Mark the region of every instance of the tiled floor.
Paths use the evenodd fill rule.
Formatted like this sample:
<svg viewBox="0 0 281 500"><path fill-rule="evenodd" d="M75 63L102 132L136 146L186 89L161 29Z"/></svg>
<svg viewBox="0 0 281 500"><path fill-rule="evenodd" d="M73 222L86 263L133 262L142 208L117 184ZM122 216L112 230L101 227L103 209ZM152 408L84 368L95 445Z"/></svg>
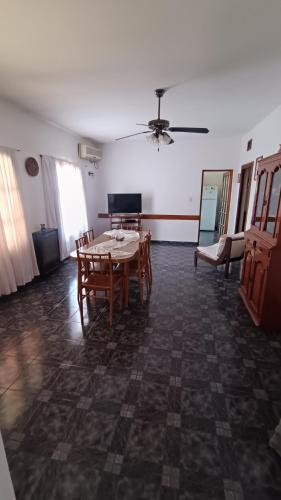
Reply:
<svg viewBox="0 0 281 500"><path fill-rule="evenodd" d="M47 280L35 283L0 303L0 422L12 477L18 500L91 500L96 499L145 500L261 500L281 498L281 460L268 446L268 440L281 415L281 336L266 334L253 326L238 296L238 268L227 281L222 272L200 262L196 273L193 268L193 247L153 244L153 289L150 299L143 307L139 305L137 291L131 290L130 308L122 313L116 312L113 330L107 328L107 313L100 306L96 321L90 321L83 335L79 319L76 297L75 263L69 262Z"/></svg>

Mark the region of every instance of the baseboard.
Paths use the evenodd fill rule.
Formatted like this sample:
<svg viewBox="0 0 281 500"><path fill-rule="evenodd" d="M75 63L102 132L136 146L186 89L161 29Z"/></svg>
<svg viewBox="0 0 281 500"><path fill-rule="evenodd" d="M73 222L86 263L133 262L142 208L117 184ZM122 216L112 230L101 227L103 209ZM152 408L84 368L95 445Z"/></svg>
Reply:
<svg viewBox="0 0 281 500"><path fill-rule="evenodd" d="M164 245L181 246L194 247L198 246L198 242L186 242L162 240L152 240L151 243L153 244L160 245Z"/></svg>

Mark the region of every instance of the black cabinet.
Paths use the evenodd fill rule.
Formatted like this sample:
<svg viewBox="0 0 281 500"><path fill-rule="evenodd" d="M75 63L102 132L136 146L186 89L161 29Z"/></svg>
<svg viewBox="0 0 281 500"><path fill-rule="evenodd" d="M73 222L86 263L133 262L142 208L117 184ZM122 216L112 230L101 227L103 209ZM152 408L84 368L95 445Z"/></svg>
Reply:
<svg viewBox="0 0 281 500"><path fill-rule="evenodd" d="M41 231L35 232L32 234L35 251L40 275L45 275L54 270L59 266L60 262L60 256L58 236L58 229L46 229Z"/></svg>

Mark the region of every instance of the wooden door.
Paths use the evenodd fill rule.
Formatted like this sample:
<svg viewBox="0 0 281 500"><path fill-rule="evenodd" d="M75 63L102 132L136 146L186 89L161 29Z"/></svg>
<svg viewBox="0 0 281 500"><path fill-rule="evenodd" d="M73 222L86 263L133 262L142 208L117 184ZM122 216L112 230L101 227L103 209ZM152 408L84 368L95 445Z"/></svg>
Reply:
<svg viewBox="0 0 281 500"><path fill-rule="evenodd" d="M232 171L227 171L223 173L222 195L221 200L221 204L219 210L219 220L218 227L219 235L226 234L228 225L229 212L231 193L232 175Z"/></svg>
<svg viewBox="0 0 281 500"><path fill-rule="evenodd" d="M253 162L243 165L241 169L240 178L240 184L238 200L237 211L236 219L235 232L238 233L245 230L246 226L248 212L249 200L251 185L252 176Z"/></svg>

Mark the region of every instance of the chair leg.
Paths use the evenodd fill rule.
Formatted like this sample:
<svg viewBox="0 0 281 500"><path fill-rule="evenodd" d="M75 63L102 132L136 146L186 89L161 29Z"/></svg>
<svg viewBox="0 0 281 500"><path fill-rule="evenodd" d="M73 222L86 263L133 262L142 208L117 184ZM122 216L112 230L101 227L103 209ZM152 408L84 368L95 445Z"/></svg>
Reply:
<svg viewBox="0 0 281 500"><path fill-rule="evenodd" d="M225 264L225 278L228 278L229 276L229 269L230 263L229 259L228 259Z"/></svg>
<svg viewBox="0 0 281 500"><path fill-rule="evenodd" d="M79 290L78 293L78 300L80 315L81 322L82 324L84 320L83 315L83 303L82 290Z"/></svg>
<svg viewBox="0 0 281 500"><path fill-rule="evenodd" d="M109 321L110 327L112 327L113 317L113 291L110 292L109 303Z"/></svg>
<svg viewBox="0 0 281 500"><path fill-rule="evenodd" d="M123 304L124 288L124 284L123 279L120 286L119 297L119 304L121 311L123 308Z"/></svg>
<svg viewBox="0 0 281 500"><path fill-rule="evenodd" d="M150 288L152 285L152 268L151 261L149 258L149 269L150 283Z"/></svg>
<svg viewBox="0 0 281 500"><path fill-rule="evenodd" d="M148 279L149 291L149 292L151 291L152 283L152 276L151 265L150 260L148 260L147 265L146 271Z"/></svg>
<svg viewBox="0 0 281 500"><path fill-rule="evenodd" d="M150 282L148 269L146 269L145 273L146 289L147 297L150 291Z"/></svg>
<svg viewBox="0 0 281 500"><path fill-rule="evenodd" d="M144 301L143 294L143 286L142 277L140 277L142 276L138 277L138 283L140 295L140 301L143 306Z"/></svg>
<svg viewBox="0 0 281 500"><path fill-rule="evenodd" d="M194 255L194 267L197 268L198 263L198 259L197 250L195 250Z"/></svg>

